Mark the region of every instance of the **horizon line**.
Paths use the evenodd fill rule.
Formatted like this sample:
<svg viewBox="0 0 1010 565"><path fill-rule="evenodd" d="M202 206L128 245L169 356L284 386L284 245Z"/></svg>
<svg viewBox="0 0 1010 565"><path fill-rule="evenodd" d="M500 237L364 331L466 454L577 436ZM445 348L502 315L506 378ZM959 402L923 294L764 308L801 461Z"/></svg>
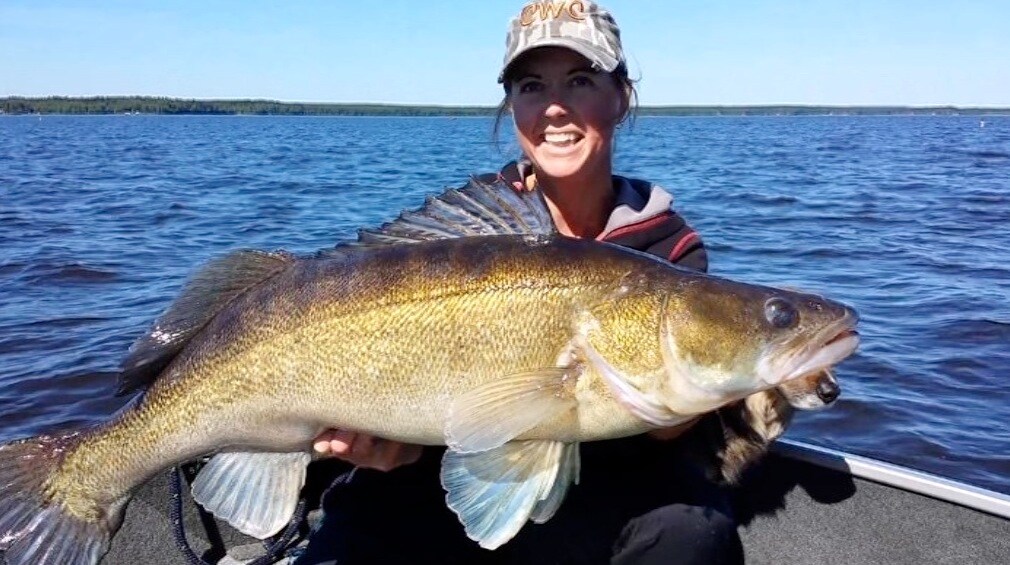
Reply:
<svg viewBox="0 0 1010 565"><path fill-rule="evenodd" d="M287 105L338 106L362 106L392 108L428 108L497 110L497 104L421 103L397 102L367 102L299 101L249 97L188 97L153 95L57 95L29 96L12 94L0 97L0 102L62 100L75 101L124 100L142 100L198 102L251 103L262 103ZM699 108L713 109L720 108L737 109L744 108L793 108L798 109L813 108L864 109L909 109L928 110L932 109L955 110L1010 110L1010 105L969 105L943 103L933 104L886 104L844 103L840 104L804 103L761 103L706 104L702 103L668 103L638 104L638 109L655 108L680 108L684 109Z"/></svg>

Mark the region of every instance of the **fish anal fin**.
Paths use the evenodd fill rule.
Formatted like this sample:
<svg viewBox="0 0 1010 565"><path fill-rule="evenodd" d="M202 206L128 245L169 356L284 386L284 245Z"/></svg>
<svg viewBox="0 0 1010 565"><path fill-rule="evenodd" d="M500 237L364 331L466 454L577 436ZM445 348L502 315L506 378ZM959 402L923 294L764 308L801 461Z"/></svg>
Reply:
<svg viewBox="0 0 1010 565"><path fill-rule="evenodd" d="M122 365L117 394L122 395L147 386L155 380L162 371L193 337L219 312L237 297L291 265L296 259L294 255L284 252L268 252L252 250L238 250L209 262L189 280L179 297L155 322L150 330L132 345Z"/></svg>
<svg viewBox="0 0 1010 565"><path fill-rule="evenodd" d="M578 480L578 444L544 440L512 441L494 449L477 453L463 453L447 450L443 458L441 481L447 492L446 498L448 506L457 514L468 536L486 549L495 549L513 538L529 519L534 518L541 522L551 517L563 500L569 484Z"/></svg>
<svg viewBox="0 0 1010 565"><path fill-rule="evenodd" d="M217 453L204 467L193 482L192 489L193 499L216 516L226 521L242 533L264 540L282 530L289 522L296 508L300 491L305 481L306 467L312 457L306 452L286 453L236 453Z"/></svg>
<svg viewBox="0 0 1010 565"><path fill-rule="evenodd" d="M575 384L583 369L579 363L564 367L552 367L511 375L483 385L456 398L450 406L445 428L446 443L453 450L463 452L480 451L497 447L542 423L549 421L569 411L576 417L577 401L574 392Z"/></svg>

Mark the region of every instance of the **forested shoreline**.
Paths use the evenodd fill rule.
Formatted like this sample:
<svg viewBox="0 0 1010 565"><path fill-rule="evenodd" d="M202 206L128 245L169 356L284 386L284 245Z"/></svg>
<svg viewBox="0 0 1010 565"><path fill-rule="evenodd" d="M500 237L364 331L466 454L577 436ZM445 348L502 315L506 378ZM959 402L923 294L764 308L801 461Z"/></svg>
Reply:
<svg viewBox="0 0 1010 565"><path fill-rule="evenodd" d="M492 116L498 108L492 106L458 106L334 103L303 103L266 100L209 100L135 96L121 97L12 97L0 98L0 113L10 115L33 114L147 114L178 115L284 115L307 116ZM639 116L713 116L784 115L1010 115L1010 108L935 106L841 106L785 105L698 106L678 105L674 106L643 106L638 109Z"/></svg>

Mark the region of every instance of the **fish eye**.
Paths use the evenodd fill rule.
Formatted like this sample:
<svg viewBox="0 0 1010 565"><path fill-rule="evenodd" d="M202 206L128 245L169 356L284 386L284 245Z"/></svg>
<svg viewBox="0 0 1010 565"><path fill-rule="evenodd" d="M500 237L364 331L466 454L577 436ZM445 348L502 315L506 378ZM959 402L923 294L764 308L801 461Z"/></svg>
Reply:
<svg viewBox="0 0 1010 565"><path fill-rule="evenodd" d="M786 329L795 326L799 320L799 314L796 308L789 302L784 299L778 297L774 297L765 302L765 316L769 323L774 327L781 329Z"/></svg>

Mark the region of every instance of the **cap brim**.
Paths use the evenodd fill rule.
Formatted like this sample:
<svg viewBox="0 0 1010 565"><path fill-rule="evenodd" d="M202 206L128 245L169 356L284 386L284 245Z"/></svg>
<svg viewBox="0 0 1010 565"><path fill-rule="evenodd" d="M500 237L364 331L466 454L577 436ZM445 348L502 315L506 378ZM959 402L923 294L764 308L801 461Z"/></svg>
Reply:
<svg viewBox="0 0 1010 565"><path fill-rule="evenodd" d="M498 82L502 84L510 67L521 57L533 49L544 47L560 47L569 49L583 56L595 66L606 72L612 72L618 67L620 62L608 53L604 53L593 45L573 38L545 38L527 46L512 55L504 64L498 78Z"/></svg>

